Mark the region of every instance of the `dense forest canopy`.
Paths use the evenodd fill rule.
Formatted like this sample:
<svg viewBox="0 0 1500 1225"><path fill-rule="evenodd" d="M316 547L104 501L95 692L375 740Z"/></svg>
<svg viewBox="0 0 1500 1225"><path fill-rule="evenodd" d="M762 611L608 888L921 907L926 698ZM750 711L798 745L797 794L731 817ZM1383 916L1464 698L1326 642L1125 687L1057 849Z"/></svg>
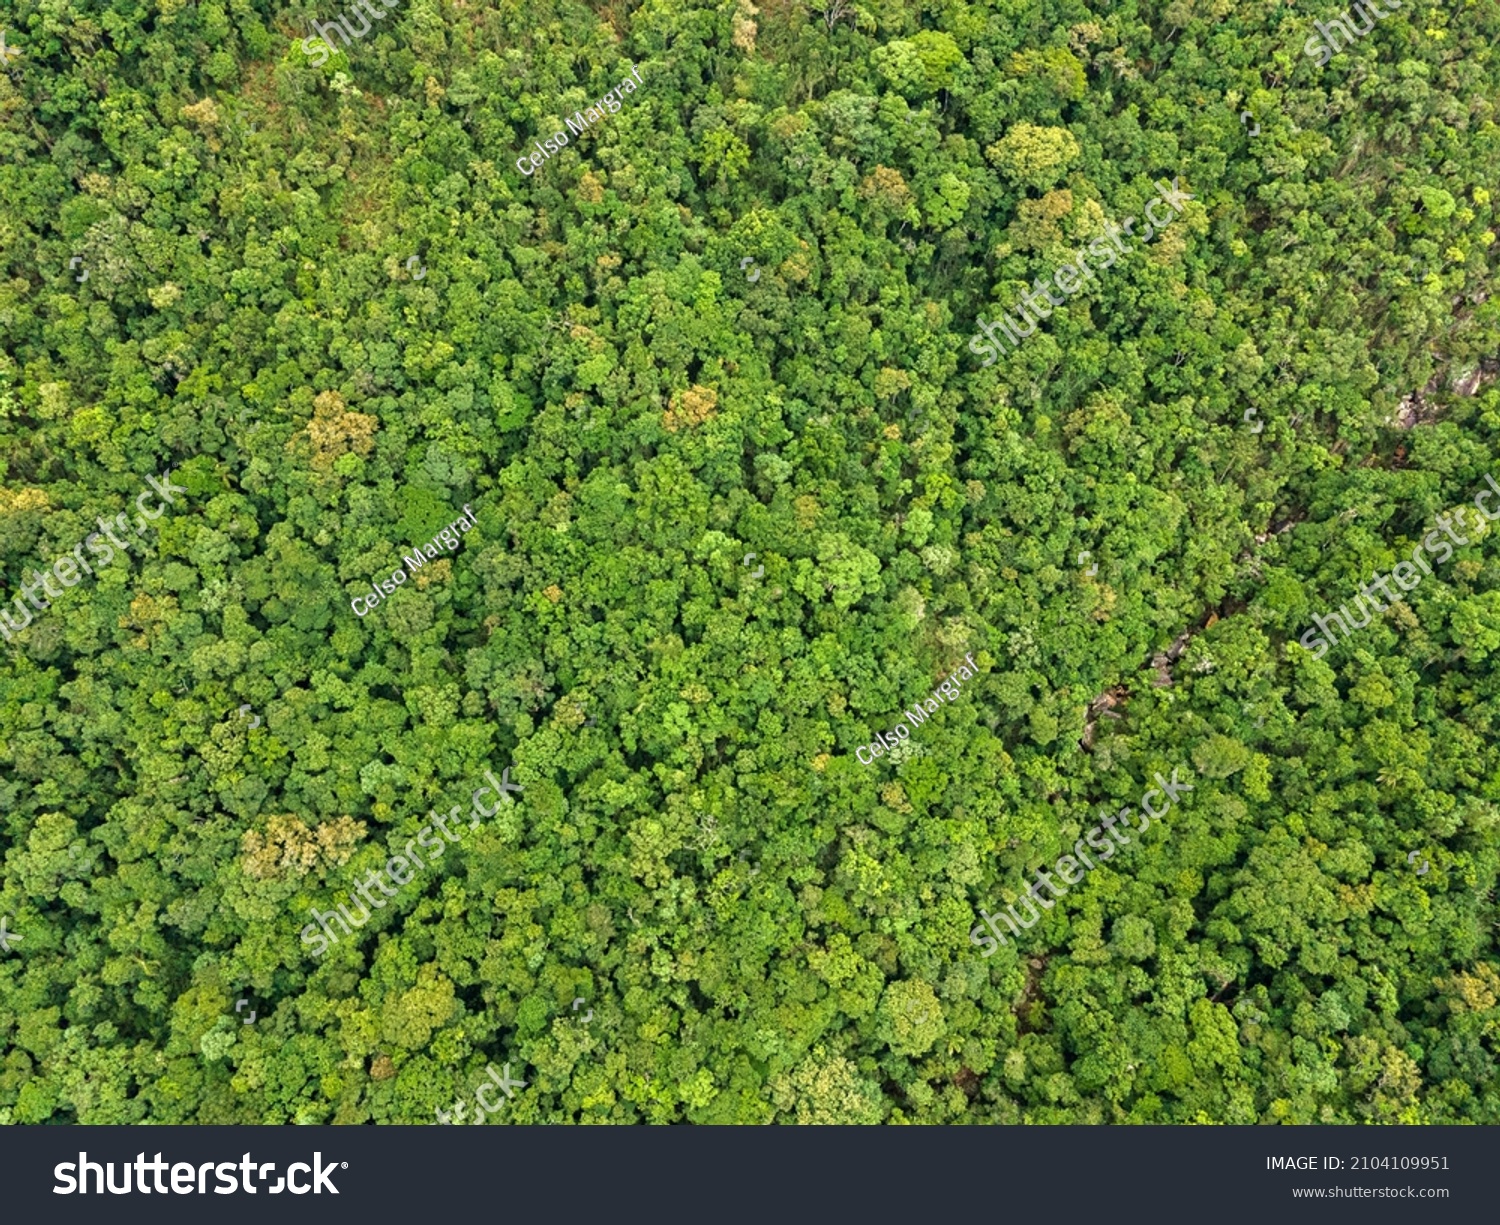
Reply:
<svg viewBox="0 0 1500 1225"><path fill-rule="evenodd" d="M0 852L0 1123L433 1123L497 1075L522 1083L489 1122L1500 1123L1496 878L1500 847L1500 535L1472 505L1500 472L1500 322L1493 297L1500 17L1493 3L1392 1L1344 40L1333 3L1035 0L615 2L432 0L6 0L0 86ZM1161 777L1192 786L1057 896L1033 883ZM1374 609L1358 593L1409 560L1443 516L1465 543ZM1044 287L1129 217L1137 225L1114 264L1062 294ZM1031 295L1036 330L986 364L969 340ZM1040 918L984 951L980 915L1028 902ZM1367 618L1315 653L1303 636L1342 607ZM1140 226L1165 183L1190 196L1148 240Z"/></svg>

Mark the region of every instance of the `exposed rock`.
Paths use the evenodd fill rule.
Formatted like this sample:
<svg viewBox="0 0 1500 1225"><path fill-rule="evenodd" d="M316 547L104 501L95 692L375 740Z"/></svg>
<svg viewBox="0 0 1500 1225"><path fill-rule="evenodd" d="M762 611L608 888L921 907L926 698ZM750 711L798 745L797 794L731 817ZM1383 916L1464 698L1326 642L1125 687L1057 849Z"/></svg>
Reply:
<svg viewBox="0 0 1500 1225"><path fill-rule="evenodd" d="M1095 728L1098 718L1103 717L1118 719L1122 717L1111 708L1124 699L1127 689L1123 686L1118 686L1096 697L1090 704L1087 711L1085 731L1079 745L1087 752L1092 746Z"/></svg>
<svg viewBox="0 0 1500 1225"><path fill-rule="evenodd" d="M1452 383L1452 390L1455 395L1469 397L1475 395L1487 385L1500 376L1500 361L1487 360L1482 362L1472 370L1461 375Z"/></svg>
<svg viewBox="0 0 1500 1225"><path fill-rule="evenodd" d="M1404 430L1436 419L1442 409L1428 399L1444 388L1445 376L1439 372L1420 391L1411 393L1402 399L1390 423L1393 428ZM1471 398L1500 375L1500 360L1486 358L1476 366L1456 375L1445 387L1452 395Z"/></svg>

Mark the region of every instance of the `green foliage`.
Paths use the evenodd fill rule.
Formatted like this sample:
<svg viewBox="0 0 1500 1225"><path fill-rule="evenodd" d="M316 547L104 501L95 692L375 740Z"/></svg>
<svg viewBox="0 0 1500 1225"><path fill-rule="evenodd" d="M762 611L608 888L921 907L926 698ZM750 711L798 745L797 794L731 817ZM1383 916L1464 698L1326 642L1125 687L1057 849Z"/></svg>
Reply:
<svg viewBox="0 0 1500 1225"><path fill-rule="evenodd" d="M987 156L1013 181L1039 189L1045 188L1057 182L1066 171L1067 167L1081 155L1081 147L1066 128L1042 127L1022 122L1011 127L1001 139L986 150Z"/></svg>
<svg viewBox="0 0 1500 1225"><path fill-rule="evenodd" d="M1500 864L1500 533L1475 530L1413 590L1318 658L1299 639L1500 473L1495 6L1401 9L1325 68L1299 53L1305 19L1278 5L681 6L405 5L318 67L294 18L239 1L159 5L147 21L67 4L16 9L23 62L0 78L0 606L169 468L188 491L121 556L50 601L0 660L0 915L23 940L0 957L0 1123L424 1123L504 1062L528 1082L498 1122L1500 1123L1496 879ZM1148 204L1164 176L1194 195L1184 215L1057 309L1018 351L985 368L966 346L984 316ZM1195 789L989 959L969 940L980 907L1012 899L1098 822L1182 766ZM299 934L440 814L505 768L523 788L318 959ZM479 525L362 617L349 604L469 503ZM980 674L873 766L854 756L972 654ZM623 79L633 61L646 83L529 176L515 160Z"/></svg>

